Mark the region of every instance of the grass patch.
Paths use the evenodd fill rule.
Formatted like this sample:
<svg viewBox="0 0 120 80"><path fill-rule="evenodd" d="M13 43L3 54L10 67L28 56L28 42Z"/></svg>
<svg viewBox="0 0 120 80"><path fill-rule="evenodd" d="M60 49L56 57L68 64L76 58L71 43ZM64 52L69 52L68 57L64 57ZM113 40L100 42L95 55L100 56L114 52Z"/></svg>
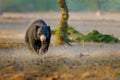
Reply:
<svg viewBox="0 0 120 80"><path fill-rule="evenodd" d="M103 34L97 31L98 30L93 30L93 31L89 33L85 36L80 39L77 40L79 41L92 42L96 42L109 43L119 43L120 41L120 40L116 38L112 35Z"/></svg>

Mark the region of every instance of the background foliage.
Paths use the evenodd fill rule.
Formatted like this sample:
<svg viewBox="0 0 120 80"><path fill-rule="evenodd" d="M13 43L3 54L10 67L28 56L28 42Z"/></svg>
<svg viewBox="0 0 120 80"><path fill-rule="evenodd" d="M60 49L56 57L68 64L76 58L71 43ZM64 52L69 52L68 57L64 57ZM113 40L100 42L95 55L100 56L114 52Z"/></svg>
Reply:
<svg viewBox="0 0 120 80"><path fill-rule="evenodd" d="M14 12L29 12L34 11L32 12L37 11L59 11L59 8L57 0L3 0L3 5L2 3L3 9L3 11L7 12L11 11ZM97 10L97 6L96 1L98 0L67 0L67 4L70 11L90 11L88 10L92 11L96 11ZM120 7L119 3L120 5L120 0L102 0L101 9L104 11L120 11Z"/></svg>

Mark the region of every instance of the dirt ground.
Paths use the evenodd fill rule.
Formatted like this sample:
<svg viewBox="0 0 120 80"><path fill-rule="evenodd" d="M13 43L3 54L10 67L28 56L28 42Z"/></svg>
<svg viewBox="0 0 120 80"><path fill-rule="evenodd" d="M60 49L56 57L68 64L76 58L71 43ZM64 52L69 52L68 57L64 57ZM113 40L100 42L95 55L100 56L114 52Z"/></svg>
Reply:
<svg viewBox="0 0 120 80"><path fill-rule="evenodd" d="M45 13L41 12L43 13L5 13L1 16L0 17L0 80L120 80L120 42L119 44L115 44L93 43L94 42L86 43L75 43L74 42L72 46L65 45L55 46L51 44L54 42L55 38L56 37L52 36L51 43L50 47L48 51L45 55L39 55L35 53L30 51L26 46L24 42L24 37L26 30L33 21L40 18L44 19L51 27L53 29L57 28L58 22L59 24L60 13L53 13L53 12ZM101 32L102 33L113 34L115 37L120 38L120 17L119 13L105 13L101 16L97 16L93 13L88 12L86 13L70 13L69 24L82 33L85 34L89 33L90 31L95 29Z"/></svg>

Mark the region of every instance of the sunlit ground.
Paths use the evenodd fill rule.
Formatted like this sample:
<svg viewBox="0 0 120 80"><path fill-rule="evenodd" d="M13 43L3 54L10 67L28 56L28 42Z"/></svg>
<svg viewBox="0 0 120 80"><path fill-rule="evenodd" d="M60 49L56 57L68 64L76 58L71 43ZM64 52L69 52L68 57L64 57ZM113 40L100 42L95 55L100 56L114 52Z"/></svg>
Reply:
<svg viewBox="0 0 120 80"><path fill-rule="evenodd" d="M5 13L0 18L0 80L119 80L120 78L120 44L114 44L94 43L81 43L77 44L75 43L71 46L66 45L64 46L53 46L52 44L54 41L54 36L52 36L52 39L50 47L46 55L38 55L35 53L30 51L27 47L24 42L24 37L26 29L28 28L32 21L33 21L40 18L44 19L51 27L53 29L57 28L57 24L59 23L60 14L58 13L52 13L50 12L48 16L47 13L22 14ZM103 33L112 34L116 37L120 39L120 30L119 15L118 13L110 14L105 14L102 16L96 16L95 14L91 13L69 13L71 14L69 22L72 26L79 31L84 34L88 34L91 30L96 29ZM90 15L89 17L85 17L86 15ZM55 16L51 17L53 16L51 15L57 15Z"/></svg>

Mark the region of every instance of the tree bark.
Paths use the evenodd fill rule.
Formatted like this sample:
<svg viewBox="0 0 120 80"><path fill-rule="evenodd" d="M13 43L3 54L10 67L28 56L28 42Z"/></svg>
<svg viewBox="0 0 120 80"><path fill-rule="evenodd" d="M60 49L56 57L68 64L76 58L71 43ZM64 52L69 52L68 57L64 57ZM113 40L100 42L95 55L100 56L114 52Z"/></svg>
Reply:
<svg viewBox="0 0 120 80"><path fill-rule="evenodd" d="M65 44L65 43L69 44L69 40L67 34L68 20L69 16L68 12L69 13L66 3L66 0L58 0L58 1L61 11L62 14L61 17L58 27L56 34L57 36L56 44L59 44L57 45L61 44Z"/></svg>

